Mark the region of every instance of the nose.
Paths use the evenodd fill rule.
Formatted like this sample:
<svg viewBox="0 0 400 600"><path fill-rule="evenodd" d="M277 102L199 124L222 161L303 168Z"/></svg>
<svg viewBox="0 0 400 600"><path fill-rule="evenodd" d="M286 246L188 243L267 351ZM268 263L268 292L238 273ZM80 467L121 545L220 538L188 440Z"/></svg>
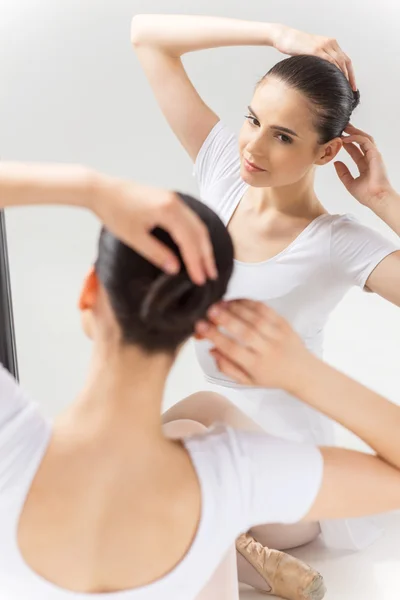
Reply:
<svg viewBox="0 0 400 600"><path fill-rule="evenodd" d="M254 134L254 136L249 140L247 144L246 149L248 153L254 160L259 159L263 160L267 159L267 153L265 145L265 140L263 140L261 135Z"/></svg>

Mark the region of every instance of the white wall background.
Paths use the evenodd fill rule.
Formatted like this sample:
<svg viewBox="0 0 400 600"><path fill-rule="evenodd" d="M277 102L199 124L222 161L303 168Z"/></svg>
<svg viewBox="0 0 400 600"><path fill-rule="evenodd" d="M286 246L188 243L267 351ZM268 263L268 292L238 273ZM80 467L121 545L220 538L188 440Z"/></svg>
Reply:
<svg viewBox="0 0 400 600"><path fill-rule="evenodd" d="M0 0L0 155L2 159L81 162L116 175L196 193L191 164L166 125L154 101L129 42L130 17L139 12L159 12L209 14L284 23L315 33L335 36L353 60L363 101L353 122L373 134L385 158L394 185L400 190L398 111L400 91L400 75L398 71L400 6L397 0L337 0L331 4L317 0L254 0L250 2L198 0L113 0ZM94 257L98 223L87 213L59 208L36 208L11 210L7 215L20 372L23 384L50 415L58 412L74 397L82 383L91 347L80 332L76 303L82 278ZM400 402L400 311L377 297L356 291L349 294L332 316L327 332L326 357L330 362L394 400ZM193 54L185 59L191 76L208 103L231 125L238 129L255 83L281 55L269 48L229 48ZM387 228L346 194L331 165L318 172L318 193L331 212L350 212L391 236ZM166 394L167 405L202 387L202 380L190 346L182 354L170 378Z"/></svg>

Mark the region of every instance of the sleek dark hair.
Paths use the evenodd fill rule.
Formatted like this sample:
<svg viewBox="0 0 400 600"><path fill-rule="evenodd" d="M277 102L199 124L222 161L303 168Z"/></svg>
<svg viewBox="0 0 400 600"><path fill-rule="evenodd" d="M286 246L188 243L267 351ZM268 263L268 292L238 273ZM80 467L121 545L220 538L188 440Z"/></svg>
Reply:
<svg viewBox="0 0 400 600"><path fill-rule="evenodd" d="M347 79L341 70L333 64L319 57L307 55L299 55L282 60L269 70L263 78L258 82L257 87L267 78L272 76L277 78L305 95L311 103L314 119L314 125L319 135L319 143L323 144L342 135L345 128L349 122L353 111L358 105L360 101L360 93L353 91Z"/></svg>
<svg viewBox="0 0 400 600"><path fill-rule="evenodd" d="M213 246L218 274L217 280L209 280L202 286L195 285L189 277L178 248L168 233L164 229L156 228L151 233L175 252L181 262L181 271L176 275L167 275L103 228L100 235L97 260L95 264L95 270L110 299L111 305L122 333L122 343L136 345L149 352L168 351L172 352L193 333L196 322L205 317L210 306L221 299L225 293L233 268L233 245L228 231L217 215L209 208L191 196L179 194L182 201L198 215L208 229Z"/></svg>

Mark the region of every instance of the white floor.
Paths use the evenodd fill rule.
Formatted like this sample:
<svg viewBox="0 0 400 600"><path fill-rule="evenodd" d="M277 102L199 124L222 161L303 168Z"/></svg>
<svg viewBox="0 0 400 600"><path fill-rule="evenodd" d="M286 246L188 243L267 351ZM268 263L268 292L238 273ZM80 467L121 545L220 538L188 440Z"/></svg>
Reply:
<svg viewBox="0 0 400 600"><path fill-rule="evenodd" d="M342 553L326 549L318 540L310 545L293 551L293 555L300 558L314 567L323 575L328 591L325 600L400 600L400 513L378 517L386 531L384 536L371 547L359 553ZM264 600L273 597L258 593L242 585L241 600Z"/></svg>

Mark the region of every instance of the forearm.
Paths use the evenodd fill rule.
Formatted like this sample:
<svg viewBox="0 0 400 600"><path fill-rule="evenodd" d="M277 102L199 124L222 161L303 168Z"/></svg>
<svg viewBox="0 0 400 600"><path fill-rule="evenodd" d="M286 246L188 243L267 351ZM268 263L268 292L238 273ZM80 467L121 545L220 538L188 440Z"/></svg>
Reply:
<svg viewBox="0 0 400 600"><path fill-rule="evenodd" d="M400 195L393 190L372 207L372 209L396 234L400 236Z"/></svg>
<svg viewBox="0 0 400 600"><path fill-rule="evenodd" d="M326 364L311 355L307 355L297 375L292 393L311 406L339 423L365 441L381 458L400 470L400 408L389 401Z"/></svg>
<svg viewBox="0 0 400 600"><path fill-rule="evenodd" d="M203 16L181 15L137 15L132 19L131 37L133 45L141 45L152 46L169 54L177 57L192 51L221 47L245 45L256 45L273 46L275 33L279 25L260 22L255 22L235 19Z"/></svg>
<svg viewBox="0 0 400 600"><path fill-rule="evenodd" d="M106 188L106 179L87 168L75 165L9 163L4 161L0 166L0 208L25 205L52 204L69 205L92 209L96 196L100 194L102 187Z"/></svg>

